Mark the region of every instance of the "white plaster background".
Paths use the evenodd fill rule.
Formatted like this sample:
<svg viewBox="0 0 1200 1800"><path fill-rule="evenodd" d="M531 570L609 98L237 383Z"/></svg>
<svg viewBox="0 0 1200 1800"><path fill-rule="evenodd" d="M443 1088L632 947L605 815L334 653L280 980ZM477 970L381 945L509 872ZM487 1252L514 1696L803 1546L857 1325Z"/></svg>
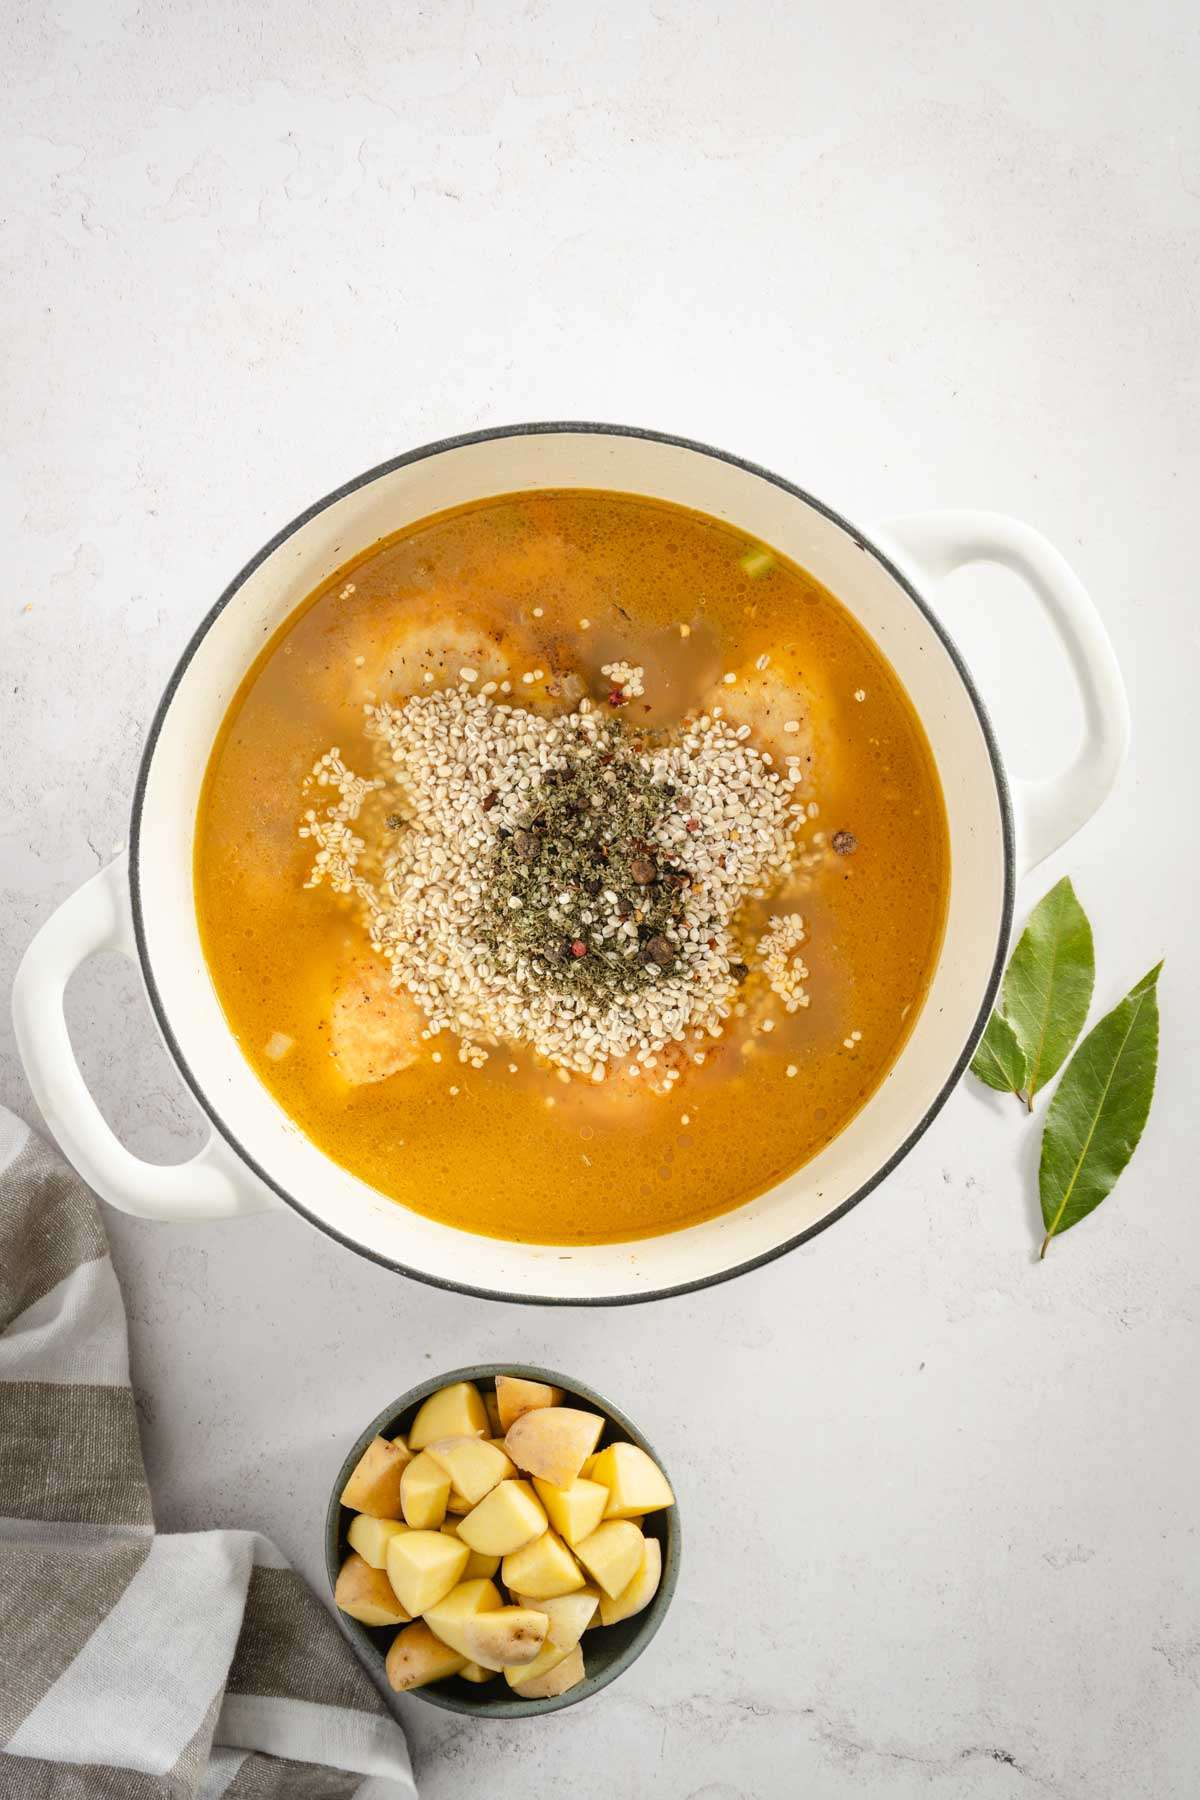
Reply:
<svg viewBox="0 0 1200 1800"><path fill-rule="evenodd" d="M1195 614L1200 184L1197 16L1186 0L797 5L701 0L537 4L67 0L7 10L2 107L3 598L0 602L2 983L35 926L123 840L140 735L180 647L223 583L279 524L348 475L416 442L476 425L543 416L618 419L700 436L780 469L862 522L927 505L982 504L1023 516L1057 540L1097 597L1127 673L1135 721L1134 757L1105 812L1022 892L1021 909L1067 868L1095 918L1103 1005L1165 951L1163 1072L1147 1138L1117 1197L1034 1266L1030 1133L1013 1108L965 1088L886 1188L798 1255L715 1292L619 1313L523 1310L460 1299L393 1279L286 1217L177 1230L110 1216L162 1525L259 1525L318 1580L321 1511L343 1445L387 1398L436 1366L507 1355L573 1369L621 1399L668 1454L683 1501L687 1563L670 1620L638 1668L599 1701L544 1722L485 1728L404 1703L425 1796L667 1798L1184 1800L1200 1786L1200 1623L1196 1407L1200 1250L1195 1103ZM1018 771L1047 769L1070 749L1078 715L1050 639L1012 582L975 575L943 596ZM98 963L76 980L70 1007L84 1065L127 1141L160 1159L181 1156L198 1131L125 967ZM4 1019L0 1098L33 1116Z"/></svg>

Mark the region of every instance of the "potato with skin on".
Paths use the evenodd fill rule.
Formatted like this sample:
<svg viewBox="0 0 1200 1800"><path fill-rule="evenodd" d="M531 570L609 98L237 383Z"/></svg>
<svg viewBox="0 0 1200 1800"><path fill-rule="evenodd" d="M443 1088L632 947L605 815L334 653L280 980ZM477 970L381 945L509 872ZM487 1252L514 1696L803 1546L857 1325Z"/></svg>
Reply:
<svg viewBox="0 0 1200 1800"><path fill-rule="evenodd" d="M387 1547L392 1538L408 1529L407 1525L397 1520L376 1518L367 1514L358 1514L351 1522L347 1535L351 1549L355 1551L373 1568L383 1570L386 1566Z"/></svg>
<svg viewBox="0 0 1200 1800"><path fill-rule="evenodd" d="M436 1603L424 1609L425 1622L441 1640L470 1660L478 1660L462 1641L463 1627L478 1614L495 1611L501 1608L503 1603L499 1590L490 1579L461 1580Z"/></svg>
<svg viewBox="0 0 1200 1800"><path fill-rule="evenodd" d="M661 1544L657 1538L649 1537L644 1540L642 1559L637 1570L625 1589L615 1599L606 1594L601 1596L599 1612L601 1625L613 1625L640 1612L650 1603L661 1582L662 1564Z"/></svg>
<svg viewBox="0 0 1200 1800"><path fill-rule="evenodd" d="M568 1545L573 1545L596 1529L603 1517L610 1497L608 1489L599 1483L581 1478L566 1488L561 1488L536 1476L533 1485L553 1527Z"/></svg>
<svg viewBox="0 0 1200 1800"><path fill-rule="evenodd" d="M633 1578L641 1562L644 1541L642 1532L628 1520L606 1520L587 1538L575 1546L575 1554L604 1592L614 1599L619 1596Z"/></svg>
<svg viewBox="0 0 1200 1800"><path fill-rule="evenodd" d="M402 1441L390 1442L378 1435L367 1446L347 1481L340 1497L340 1503L350 1509L376 1517L398 1519L401 1515L401 1482L404 1470L410 1460L409 1451Z"/></svg>
<svg viewBox="0 0 1200 1800"><path fill-rule="evenodd" d="M482 1554L506 1556L520 1549L541 1535L547 1528L546 1515L529 1482L515 1479L498 1484L458 1525L458 1536L469 1548Z"/></svg>
<svg viewBox="0 0 1200 1800"><path fill-rule="evenodd" d="M499 1418L499 1433L506 1433L520 1416L531 1410L561 1405L565 1396L562 1389L545 1383L514 1376L498 1375L494 1386Z"/></svg>
<svg viewBox="0 0 1200 1800"><path fill-rule="evenodd" d="M548 1619L545 1643L565 1651L575 1647L594 1618L598 1620L598 1610L601 1596L595 1588L584 1588L564 1595L538 1599L514 1592L511 1597L515 1606L540 1610Z"/></svg>
<svg viewBox="0 0 1200 1800"><path fill-rule="evenodd" d="M437 1391L422 1403L408 1431L408 1448L414 1452L425 1449L433 1441L463 1436L486 1437L489 1433L488 1416L478 1389L471 1382L457 1382Z"/></svg>
<svg viewBox="0 0 1200 1800"><path fill-rule="evenodd" d="M486 1389L481 1393L488 1419L488 1436L490 1441L502 1439L505 1428L501 1420L497 1395L494 1390Z"/></svg>
<svg viewBox="0 0 1200 1800"><path fill-rule="evenodd" d="M542 1652L547 1632L547 1614L535 1607L519 1607L512 1605L479 1613L463 1626L460 1645L482 1666L500 1670L530 1664Z"/></svg>
<svg viewBox="0 0 1200 1800"><path fill-rule="evenodd" d="M370 1627L396 1626L407 1623L412 1615L398 1599L384 1571L373 1567L355 1552L343 1562L336 1581L334 1596L336 1605L349 1616Z"/></svg>
<svg viewBox="0 0 1200 1800"><path fill-rule="evenodd" d="M538 1656L531 1664L511 1668L504 1671L506 1682L515 1689L519 1681L536 1681L547 1672L552 1669L570 1653L553 1646L547 1640Z"/></svg>
<svg viewBox="0 0 1200 1800"><path fill-rule="evenodd" d="M543 1666L543 1657L524 1669L505 1670L505 1677L517 1697L532 1699L552 1698L578 1684L584 1677L585 1670L581 1648L577 1645L566 1653L556 1650L542 1653L549 1661Z"/></svg>
<svg viewBox="0 0 1200 1800"><path fill-rule="evenodd" d="M437 1462L423 1451L415 1456L405 1469L401 1481L401 1505L405 1523L415 1530L433 1530L440 1526L446 1515L451 1486L450 1478Z"/></svg>
<svg viewBox="0 0 1200 1800"><path fill-rule="evenodd" d="M518 1591L535 1601L564 1595L584 1586L584 1578L570 1551L555 1532L548 1530L531 1544L503 1558L502 1579L509 1592Z"/></svg>
<svg viewBox="0 0 1200 1800"><path fill-rule="evenodd" d="M583 1462L595 1449L605 1422L600 1415L572 1408L547 1406L523 1413L508 1431L506 1437L506 1452L517 1467L566 1489L578 1478Z"/></svg>
<svg viewBox="0 0 1200 1800"><path fill-rule="evenodd" d="M467 1660L443 1643L423 1621L417 1621L398 1632L387 1654L385 1668L390 1685L395 1691L403 1692L461 1672Z"/></svg>
<svg viewBox="0 0 1200 1800"><path fill-rule="evenodd" d="M393 1539L388 1549L387 1576L398 1598L412 1616L416 1617L435 1605L461 1580L469 1553L466 1545L436 1530L411 1530Z"/></svg>
<svg viewBox="0 0 1200 1800"><path fill-rule="evenodd" d="M433 1458L451 1479L451 1500L462 1499L467 1511L479 1503L489 1491L501 1481L515 1476L516 1470L505 1452L497 1448L485 1438L471 1436L433 1441L422 1453Z"/></svg>
<svg viewBox="0 0 1200 1800"><path fill-rule="evenodd" d="M646 1452L632 1442L618 1442L609 1445L599 1452L593 1465L591 1479L608 1488L609 1497L604 1514L606 1518L631 1519L674 1504L674 1495L665 1477Z"/></svg>
<svg viewBox="0 0 1200 1800"><path fill-rule="evenodd" d="M485 1556L471 1549L463 1575L462 1580L485 1578L492 1579L498 1574L500 1567L500 1555ZM442 1533L458 1538L458 1520L448 1518L439 1528Z"/></svg>

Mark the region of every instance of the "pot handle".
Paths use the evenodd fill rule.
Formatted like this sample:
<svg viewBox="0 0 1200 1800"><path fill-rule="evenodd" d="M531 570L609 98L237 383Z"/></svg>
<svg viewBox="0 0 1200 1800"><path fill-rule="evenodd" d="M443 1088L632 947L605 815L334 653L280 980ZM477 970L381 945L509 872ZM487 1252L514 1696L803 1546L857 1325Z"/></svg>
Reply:
<svg viewBox="0 0 1200 1800"><path fill-rule="evenodd" d="M1072 838L1098 809L1113 788L1128 749L1130 730L1128 699L1113 647L1097 610L1075 573L1056 549L1033 528L1001 514L956 509L909 516L884 522L874 540L905 570L912 571L917 586L942 579L964 565L983 561L1002 565L1023 578L1047 612L1066 651L1079 686L1084 708L1084 738L1076 757L1063 771L1044 779L1011 781L1016 833L1018 875L1024 875Z"/></svg>
<svg viewBox="0 0 1200 1800"><path fill-rule="evenodd" d="M105 1120L84 1081L70 1041L64 1011L64 993L71 975L88 957L109 949L137 960L128 895L127 857L124 853L71 895L39 930L20 963L13 987L13 1018L17 1045L32 1092L57 1142L87 1183L115 1208L136 1216L177 1221L217 1219L262 1211L280 1204L214 1132L197 1155L179 1165L156 1165L137 1158L122 1145Z"/></svg>

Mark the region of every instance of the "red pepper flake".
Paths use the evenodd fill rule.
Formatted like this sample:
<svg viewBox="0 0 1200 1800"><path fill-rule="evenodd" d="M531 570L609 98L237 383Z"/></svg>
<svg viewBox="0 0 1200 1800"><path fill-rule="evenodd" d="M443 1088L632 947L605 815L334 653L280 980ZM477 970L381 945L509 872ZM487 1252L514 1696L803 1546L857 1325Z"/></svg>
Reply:
<svg viewBox="0 0 1200 1800"><path fill-rule="evenodd" d="M699 830L699 820L693 817L685 820L685 829L690 833L694 833Z"/></svg>
<svg viewBox="0 0 1200 1800"><path fill-rule="evenodd" d="M629 697L623 690L613 687L608 694L608 703L610 707L616 709L628 704Z"/></svg>
<svg viewBox="0 0 1200 1800"><path fill-rule="evenodd" d="M581 958L587 954L587 945L581 940L574 940L571 945L571 952L577 958Z"/></svg>

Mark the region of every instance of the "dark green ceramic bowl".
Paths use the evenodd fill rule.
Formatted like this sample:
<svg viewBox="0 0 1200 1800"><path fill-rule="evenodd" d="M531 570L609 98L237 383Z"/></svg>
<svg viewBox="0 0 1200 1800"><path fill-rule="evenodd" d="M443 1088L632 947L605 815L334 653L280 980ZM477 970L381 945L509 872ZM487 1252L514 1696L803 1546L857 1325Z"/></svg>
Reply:
<svg viewBox="0 0 1200 1800"><path fill-rule="evenodd" d="M490 1684L474 1685L455 1677L409 1691L413 1697L453 1712L486 1718L511 1719L548 1713L588 1699L617 1678L636 1660L657 1632L673 1597L679 1573L681 1537L677 1505L646 1516L643 1529L662 1543L662 1579L652 1602L640 1613L614 1626L586 1632L582 1643L586 1670L585 1680L558 1697L541 1700L520 1699L500 1676ZM623 1413L591 1388L551 1370L514 1363L500 1363L453 1370L415 1386L386 1408L365 1428L347 1454L333 1485L326 1518L326 1563L331 1593L341 1564L349 1551L347 1533L353 1514L340 1505L340 1494L366 1446L376 1436L406 1433L420 1404L437 1389L458 1381L473 1381L485 1389L493 1386L496 1374L509 1374L558 1386L566 1392L566 1402L602 1413L608 1420L599 1445L622 1439L636 1443L663 1467L655 1448ZM336 1616L346 1636L385 1694L392 1695L385 1673L385 1659L395 1628L369 1628L339 1611Z"/></svg>

